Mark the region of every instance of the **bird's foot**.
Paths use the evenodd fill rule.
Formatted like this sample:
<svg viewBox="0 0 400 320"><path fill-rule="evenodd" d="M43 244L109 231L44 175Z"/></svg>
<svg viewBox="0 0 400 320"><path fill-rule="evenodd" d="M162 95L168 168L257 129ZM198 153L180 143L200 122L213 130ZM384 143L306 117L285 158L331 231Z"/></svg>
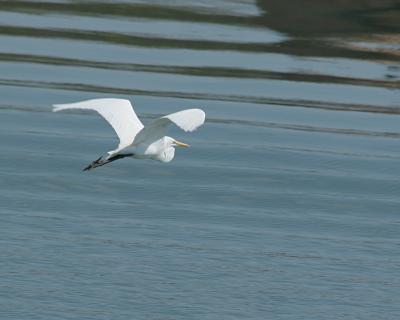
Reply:
<svg viewBox="0 0 400 320"><path fill-rule="evenodd" d="M98 159L94 161L82 170L85 171L87 171L103 165L109 162L107 160L105 161L102 160L103 157L102 157L98 158Z"/></svg>

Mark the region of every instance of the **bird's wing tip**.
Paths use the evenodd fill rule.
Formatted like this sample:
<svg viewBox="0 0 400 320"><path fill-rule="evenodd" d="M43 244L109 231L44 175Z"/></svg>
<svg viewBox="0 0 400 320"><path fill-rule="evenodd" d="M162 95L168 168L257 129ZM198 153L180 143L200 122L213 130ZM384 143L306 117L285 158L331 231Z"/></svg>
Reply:
<svg viewBox="0 0 400 320"><path fill-rule="evenodd" d="M53 107L52 111L55 112L59 111L60 110L60 106L57 104L53 104L52 107Z"/></svg>
<svg viewBox="0 0 400 320"><path fill-rule="evenodd" d="M201 121L200 125L203 125L205 121L206 117L206 115L205 111L199 108L194 110L197 110L201 116Z"/></svg>
<svg viewBox="0 0 400 320"><path fill-rule="evenodd" d="M199 108L194 108L196 109L192 109L197 112L202 115L203 120L204 122L204 120L206 116L206 115L205 111Z"/></svg>

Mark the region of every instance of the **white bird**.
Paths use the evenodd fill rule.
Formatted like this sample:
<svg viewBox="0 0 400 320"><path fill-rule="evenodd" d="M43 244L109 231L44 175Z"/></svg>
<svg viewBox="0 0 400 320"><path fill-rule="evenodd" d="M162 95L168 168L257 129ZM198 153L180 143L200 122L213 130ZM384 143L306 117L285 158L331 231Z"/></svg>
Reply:
<svg viewBox="0 0 400 320"><path fill-rule="evenodd" d="M80 109L95 110L112 126L119 138L119 146L114 150L109 151L84 169L84 171L92 169L122 158L129 157L144 159L151 159L163 162L170 162L174 157L175 147L189 147L189 145L166 136L166 134L171 124L174 124L183 130L189 132L193 131L203 124L205 120L205 114L203 110L199 109L187 109L164 116L153 121L144 127L142 123L137 116L129 100L109 98L102 99L94 99L68 104L59 104L53 105L53 112L70 109Z"/></svg>

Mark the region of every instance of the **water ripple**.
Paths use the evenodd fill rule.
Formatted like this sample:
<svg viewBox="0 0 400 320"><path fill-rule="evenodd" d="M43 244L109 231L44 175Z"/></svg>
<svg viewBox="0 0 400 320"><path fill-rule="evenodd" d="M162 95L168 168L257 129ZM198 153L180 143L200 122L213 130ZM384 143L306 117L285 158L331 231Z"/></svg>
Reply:
<svg viewBox="0 0 400 320"><path fill-rule="evenodd" d="M185 99L222 101L229 102L237 102L268 105L278 105L290 107L317 108L315 109L365 112L388 114L400 114L400 107L383 106L379 106L360 104L351 104L327 102L323 102L308 100L300 100L280 99L263 97L232 95L212 94L191 92L157 91L153 91L134 89L109 87L75 83L58 83L42 81L22 80L4 79L0 79L0 85L5 86L58 89L72 91L95 92L101 93L135 95L140 96L142 95L157 97L171 97Z"/></svg>

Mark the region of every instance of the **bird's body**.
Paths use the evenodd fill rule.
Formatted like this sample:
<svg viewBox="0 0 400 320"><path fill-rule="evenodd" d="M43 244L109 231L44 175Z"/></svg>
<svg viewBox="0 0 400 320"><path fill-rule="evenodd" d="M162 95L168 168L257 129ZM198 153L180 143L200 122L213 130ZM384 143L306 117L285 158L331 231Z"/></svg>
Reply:
<svg viewBox="0 0 400 320"><path fill-rule="evenodd" d="M188 147L188 145L165 135L169 127L172 123L185 131L193 131L204 123L205 117L205 113L200 109L189 109L164 116L153 121L145 127L136 115L130 102L124 99L93 99L75 103L58 105L54 105L54 111L58 111L70 109L85 109L97 111L114 129L120 140L118 147L114 150L107 152L107 154L94 161L87 167L83 170L89 170L122 158L129 157L140 159L150 159L165 162L170 162L174 157L176 146L184 147Z"/></svg>
<svg viewBox="0 0 400 320"><path fill-rule="evenodd" d="M175 149L170 145L173 143L174 139L166 136L151 143L145 143L133 144L123 149L118 153L131 154L131 157L141 159L148 159L157 160L163 162L168 162L172 160L174 156Z"/></svg>

